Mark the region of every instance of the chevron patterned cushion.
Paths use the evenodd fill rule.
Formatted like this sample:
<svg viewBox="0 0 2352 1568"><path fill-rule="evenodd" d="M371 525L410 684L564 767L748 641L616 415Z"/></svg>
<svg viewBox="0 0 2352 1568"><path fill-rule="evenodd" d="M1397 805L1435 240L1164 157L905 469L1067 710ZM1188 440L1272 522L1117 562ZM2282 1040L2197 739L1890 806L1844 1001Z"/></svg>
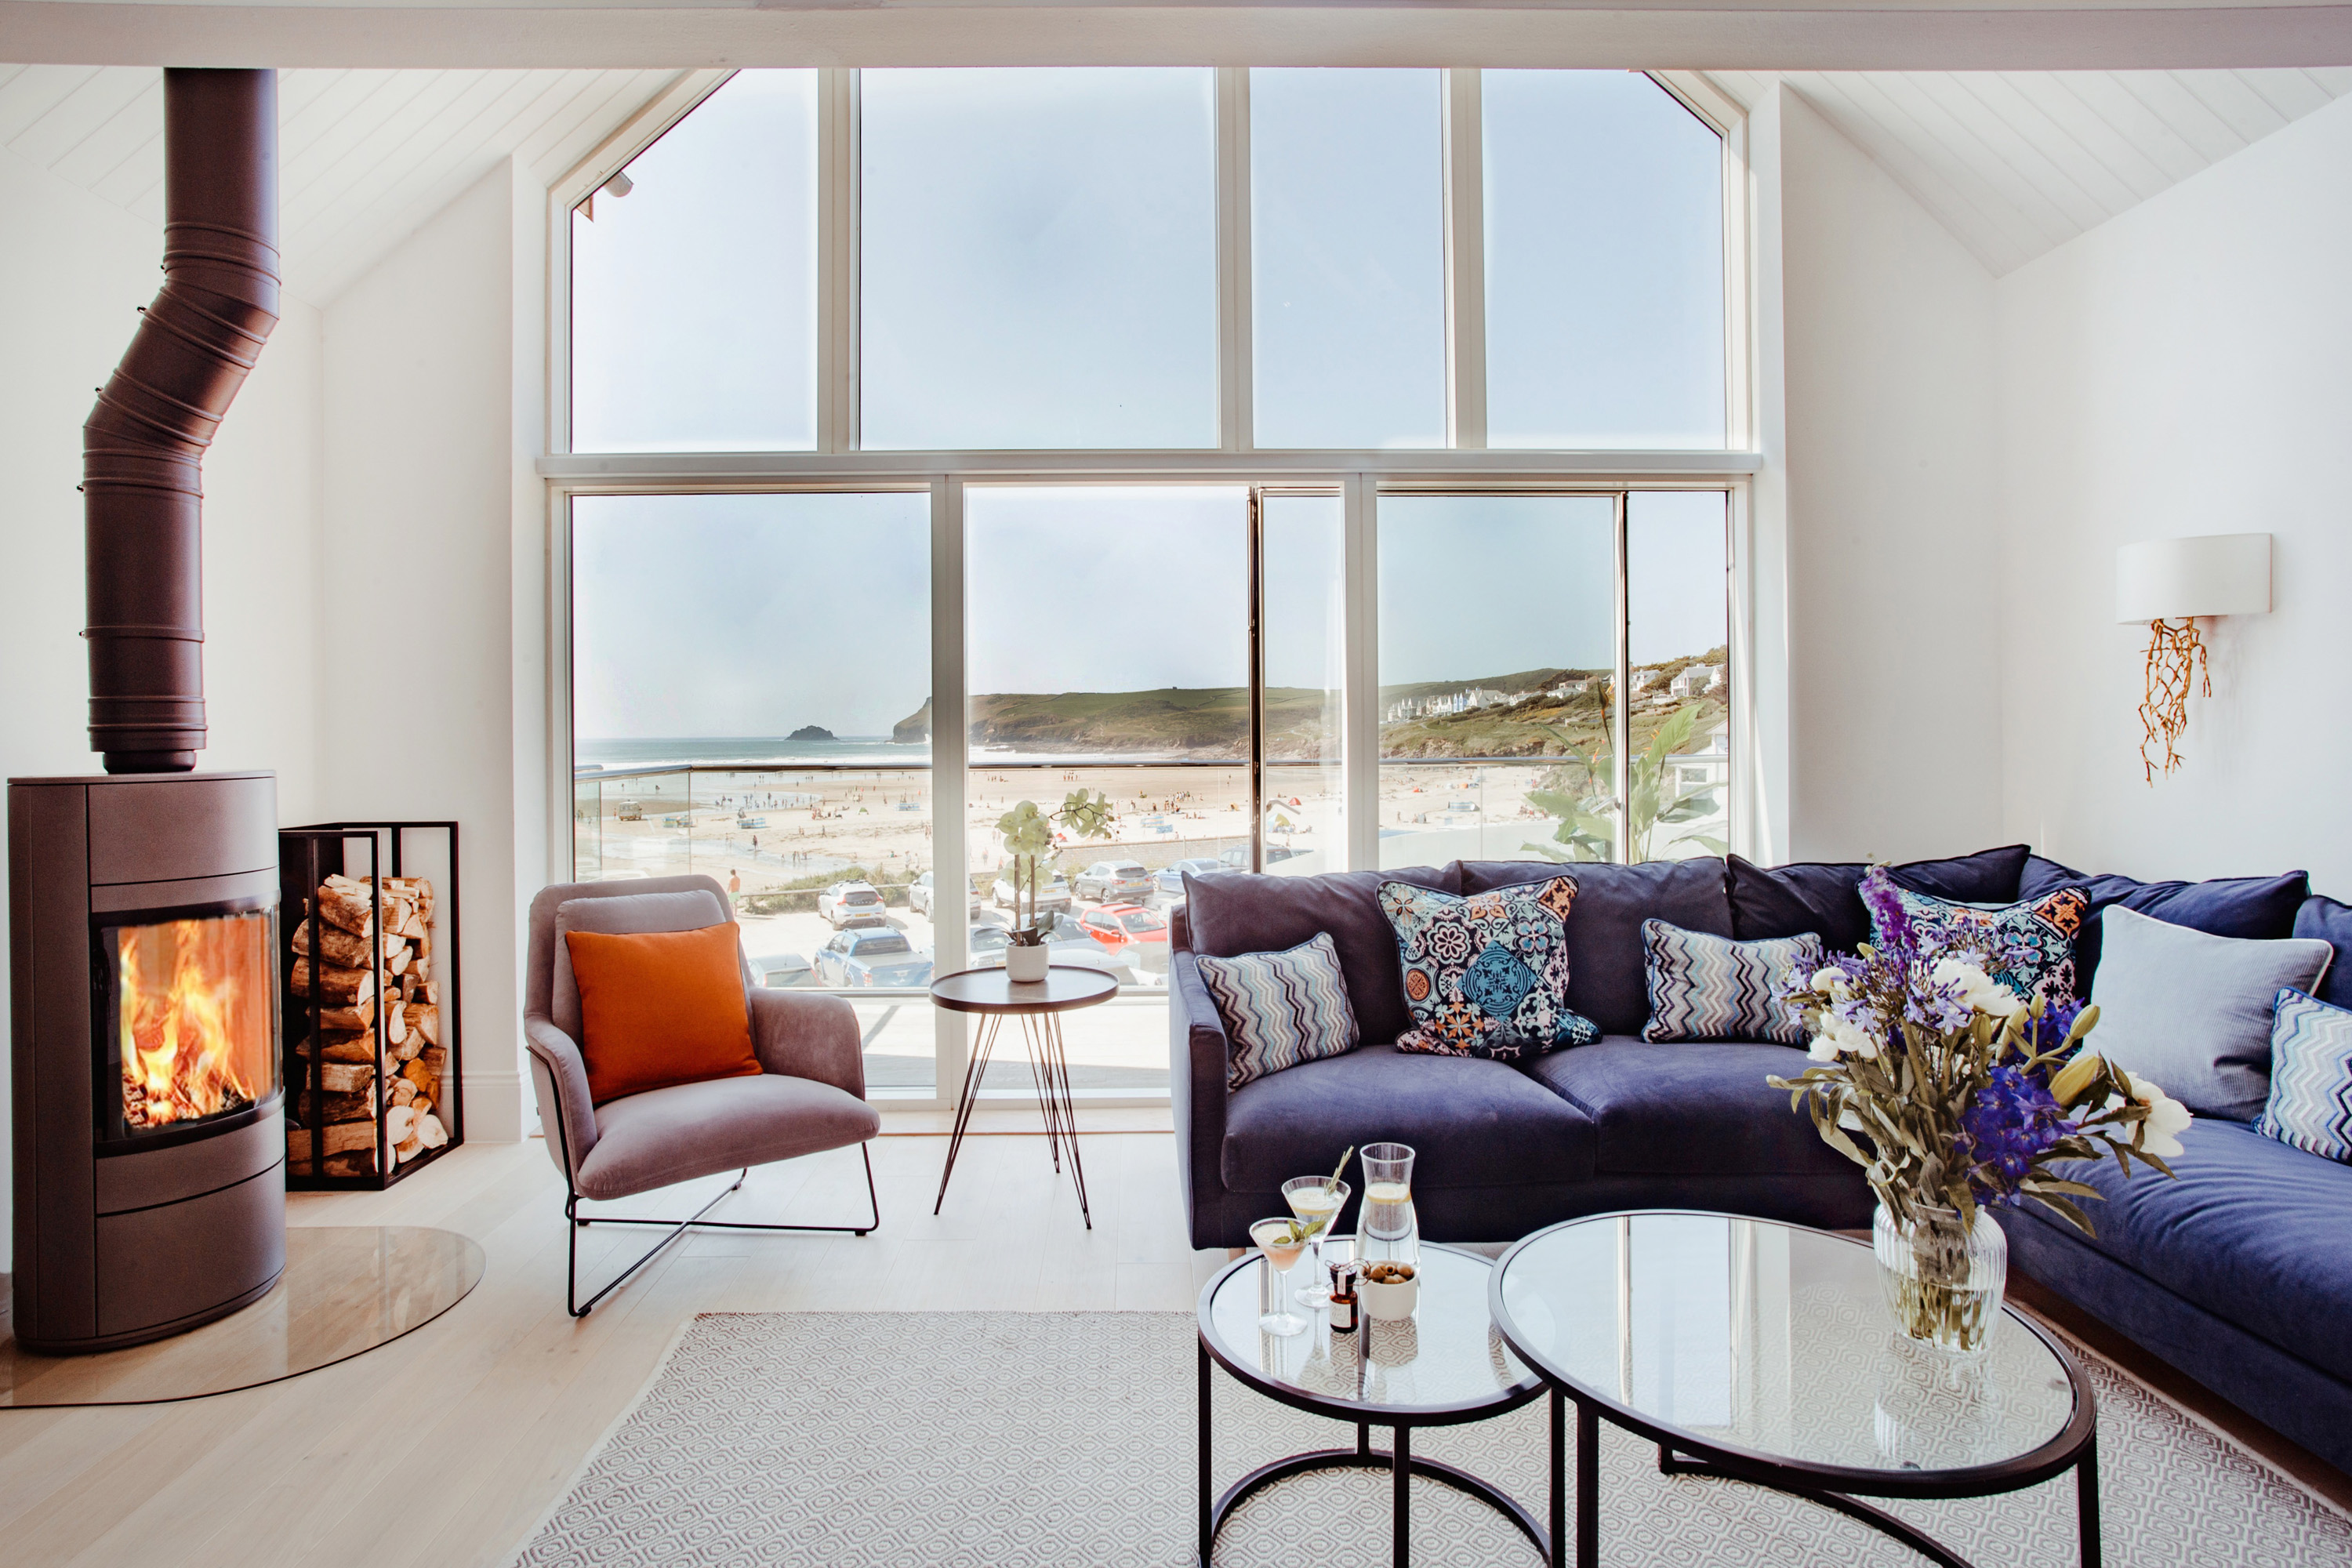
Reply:
<svg viewBox="0 0 2352 1568"><path fill-rule="evenodd" d="M2272 1044L2272 1073L2265 1106L2253 1126L2256 1131L2302 1151L2352 1164L2352 1014L2293 988L2282 988L2276 995Z"/></svg>
<svg viewBox="0 0 2352 1568"><path fill-rule="evenodd" d="M1776 998L1790 979L1810 975L1826 961L1824 944L1816 933L1747 942L1685 930L1652 918L1643 924L1651 1015L1642 1037L1652 1042L1748 1041L1803 1046L1806 1038L1802 1017Z"/></svg>
<svg viewBox="0 0 2352 1568"><path fill-rule="evenodd" d="M1345 985L1335 942L1327 931L1286 951L1243 954L1228 958L1202 955L1197 962L1231 1042L1228 1090L1282 1069L1351 1050L1360 1041L1359 1026Z"/></svg>

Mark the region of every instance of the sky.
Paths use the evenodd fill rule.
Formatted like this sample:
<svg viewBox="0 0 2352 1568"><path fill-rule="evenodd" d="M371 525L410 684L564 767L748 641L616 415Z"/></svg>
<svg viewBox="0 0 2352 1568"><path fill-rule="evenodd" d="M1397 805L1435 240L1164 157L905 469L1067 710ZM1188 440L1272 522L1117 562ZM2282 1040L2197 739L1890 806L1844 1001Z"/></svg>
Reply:
<svg viewBox="0 0 2352 1568"><path fill-rule="evenodd" d="M861 427L868 448L1213 447L1216 439L1213 72L1193 68L861 72ZM1714 135L1644 77L1622 72L1486 72L1490 415L1494 444L1707 446L1723 441L1719 147ZM574 504L576 721L582 736L768 735L815 722L842 735L885 733L929 691L928 502L922 495L583 498ZM578 450L807 449L815 444L815 73L741 71L628 166L633 189L573 217L574 446ZM1435 71L1269 69L1251 73L1254 382L1260 445L1372 447L1443 442L1444 318L1439 76ZM1009 488L967 488L970 687L975 693L1240 685L1246 679L1246 492L1235 487ZM1614 656L1608 503L1576 498L1389 497L1381 503L1381 681L1465 679L1534 667L1607 665ZM1638 497L1629 521L1632 645L1637 662L1722 644L1723 497ZM1268 504L1266 658L1275 685L1338 682L1340 514L1337 497L1287 497Z"/></svg>

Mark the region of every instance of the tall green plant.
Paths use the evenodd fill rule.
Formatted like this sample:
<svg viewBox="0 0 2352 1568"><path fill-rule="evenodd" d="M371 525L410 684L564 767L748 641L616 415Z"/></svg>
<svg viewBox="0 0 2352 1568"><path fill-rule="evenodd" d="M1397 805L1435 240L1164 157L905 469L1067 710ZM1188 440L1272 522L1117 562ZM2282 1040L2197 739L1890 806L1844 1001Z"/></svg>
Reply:
<svg viewBox="0 0 2352 1568"><path fill-rule="evenodd" d="M1524 843L1523 849L1557 862L1597 862L1610 860L1614 848L1614 823L1622 804L1629 824L1631 859L1651 859L1659 829L1713 817L1720 810L1716 784L1683 784L1668 761L1690 741L1706 706L1691 702L1671 714L1631 763L1631 800L1621 804L1616 795L1614 751L1603 746L1586 753L1565 726L1550 722L1541 726L1584 773L1580 789L1572 794L1569 767L1558 770L1554 786L1531 792L1525 797L1534 807L1560 821L1550 843ZM1669 837L1664 844L1694 843L1718 856L1727 852L1727 845L1719 837L1696 830Z"/></svg>

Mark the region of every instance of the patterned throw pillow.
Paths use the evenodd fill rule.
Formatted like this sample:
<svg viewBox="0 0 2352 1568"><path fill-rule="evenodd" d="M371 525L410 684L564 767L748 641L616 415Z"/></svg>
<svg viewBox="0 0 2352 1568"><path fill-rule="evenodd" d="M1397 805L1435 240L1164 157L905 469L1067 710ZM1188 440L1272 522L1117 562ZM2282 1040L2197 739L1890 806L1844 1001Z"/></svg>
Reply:
<svg viewBox="0 0 2352 1568"><path fill-rule="evenodd" d="M1802 1015L1778 999L1791 978L1807 979L1825 963L1825 945L1816 933L1745 942L1685 930L1654 918L1642 923L1651 1015L1642 1037L1652 1042L1758 1041L1802 1046L1807 1038Z"/></svg>
<svg viewBox="0 0 2352 1568"><path fill-rule="evenodd" d="M1286 952L1244 954L1228 958L1202 956L1196 961L1231 1041L1228 1090L1285 1068L1350 1050L1359 1043L1360 1035L1333 939L1327 931Z"/></svg>
<svg viewBox="0 0 2352 1568"><path fill-rule="evenodd" d="M1937 938L1948 951L1976 950L1996 963L2004 950L2014 947L2024 954L2013 967L1989 968L1990 976L2029 1002L2039 989L2051 997L2072 997L2074 985L2074 946L2089 906L2084 889L2068 887L2031 900L2008 905L1957 902L1899 888L1895 889L1901 906L1919 936Z"/></svg>
<svg viewBox="0 0 2352 1568"><path fill-rule="evenodd" d="M2289 987L2277 993L2273 1033L2271 1078L2265 1107L2253 1124L2254 1131L2302 1151L2352 1164L2352 1013Z"/></svg>
<svg viewBox="0 0 2352 1568"><path fill-rule="evenodd" d="M1599 1039L1599 1027L1566 1005L1570 970L1564 927L1579 886L1572 878L1562 876L1461 898L1396 880L1381 883L1378 900L1400 942L1406 1002L1415 1026L1396 1042L1399 1050L1506 1060Z"/></svg>

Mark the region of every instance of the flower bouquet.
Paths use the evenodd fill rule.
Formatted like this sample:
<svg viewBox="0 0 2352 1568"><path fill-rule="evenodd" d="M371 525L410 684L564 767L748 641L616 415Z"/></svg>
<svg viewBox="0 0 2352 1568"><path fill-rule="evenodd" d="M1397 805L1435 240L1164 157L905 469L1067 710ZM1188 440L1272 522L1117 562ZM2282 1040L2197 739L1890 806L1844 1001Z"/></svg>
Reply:
<svg viewBox="0 0 2352 1568"><path fill-rule="evenodd" d="M1811 1067L1794 1078L1767 1080L1806 1104L1823 1141L1862 1166L1879 1204L1873 1234L1890 1306L1906 1335L1949 1349L1977 1351L1988 1344L2005 1284L2006 1240L1983 1208L2036 1201L2093 1235L2096 1232L2075 1199L2101 1197L2095 1188L2056 1173L2060 1161L2113 1156L2127 1175L2136 1159L2167 1176L2190 1114L2147 1079L2130 1074L2086 1047L2098 1014L2068 996L2025 995L1996 977L2026 969L2031 954L1961 948L1957 938L1916 929L1884 869L1874 867L1860 887L1878 941L1799 980L1783 994L1812 1029Z"/></svg>

